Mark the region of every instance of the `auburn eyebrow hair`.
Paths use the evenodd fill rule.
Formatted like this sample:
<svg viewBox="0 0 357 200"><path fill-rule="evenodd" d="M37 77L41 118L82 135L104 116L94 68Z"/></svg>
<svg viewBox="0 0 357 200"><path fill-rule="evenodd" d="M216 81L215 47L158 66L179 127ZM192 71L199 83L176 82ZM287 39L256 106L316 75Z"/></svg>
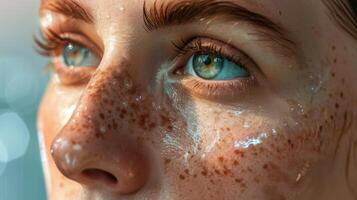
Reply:
<svg viewBox="0 0 357 200"><path fill-rule="evenodd" d="M329 10L329 13L328 13L332 20L334 20L337 25L350 35L356 40L357 40L357 12L356 14L357 1L355 0L323 0L323 2Z"/></svg>
<svg viewBox="0 0 357 200"><path fill-rule="evenodd" d="M187 24L197 21L212 19L218 17L230 21L245 21L260 28L262 30L258 34L262 36L266 36L266 40L271 40L276 42L285 48L294 51L295 44L286 37L287 32L280 26L261 14L255 13L235 3L228 1L204 0L187 0L178 2L172 1L166 3L164 2L160 3L156 0L151 7L147 7L145 1L143 8L143 15L145 27L148 31L152 31L166 27Z"/></svg>
<svg viewBox="0 0 357 200"><path fill-rule="evenodd" d="M93 23L94 19L92 15L82 6L78 3L73 0L48 0L50 1L46 1L43 5L41 5L40 11L47 10L49 10L75 19L83 21L87 23Z"/></svg>

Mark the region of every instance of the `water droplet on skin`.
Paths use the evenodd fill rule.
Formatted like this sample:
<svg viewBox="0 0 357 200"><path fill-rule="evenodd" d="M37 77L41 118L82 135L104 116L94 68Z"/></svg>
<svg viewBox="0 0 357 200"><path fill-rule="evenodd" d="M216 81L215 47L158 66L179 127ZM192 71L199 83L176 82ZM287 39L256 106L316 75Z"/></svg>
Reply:
<svg viewBox="0 0 357 200"><path fill-rule="evenodd" d="M119 9L120 11L124 11L125 9L122 5Z"/></svg>
<svg viewBox="0 0 357 200"><path fill-rule="evenodd" d="M141 96L139 96L135 98L137 102L139 102L143 100L143 97Z"/></svg>
<svg viewBox="0 0 357 200"><path fill-rule="evenodd" d="M106 128L103 126L100 127L100 132L103 133L107 132L106 131Z"/></svg>
<svg viewBox="0 0 357 200"><path fill-rule="evenodd" d="M277 133L276 129L273 128L272 131L273 135L276 135Z"/></svg>
<svg viewBox="0 0 357 200"><path fill-rule="evenodd" d="M124 101L123 100L122 105L125 109L126 108L128 107L128 102Z"/></svg>
<svg viewBox="0 0 357 200"><path fill-rule="evenodd" d="M68 164L66 165L70 165L71 161L70 156L67 152L65 155L65 162Z"/></svg>
<svg viewBox="0 0 357 200"><path fill-rule="evenodd" d="M205 18L200 18L199 22L200 21L201 22L205 20Z"/></svg>
<svg viewBox="0 0 357 200"><path fill-rule="evenodd" d="M127 87L125 88L129 90L130 89L133 87L133 84L130 80L126 79L124 81L124 86Z"/></svg>
<svg viewBox="0 0 357 200"><path fill-rule="evenodd" d="M77 151L80 151L82 149L81 145L77 144L75 144L74 146L73 144L73 149Z"/></svg>
<svg viewBox="0 0 357 200"><path fill-rule="evenodd" d="M232 113L236 116L240 116L245 112L243 111L233 111Z"/></svg>
<svg viewBox="0 0 357 200"><path fill-rule="evenodd" d="M235 141L234 146L234 147L238 149L241 148L245 149L250 147L251 146L255 146L260 144L268 137L267 133L263 132L258 136L256 137L248 137L247 139L243 140L239 140Z"/></svg>
<svg viewBox="0 0 357 200"><path fill-rule="evenodd" d="M250 124L248 122L244 122L243 127L244 128L250 128Z"/></svg>

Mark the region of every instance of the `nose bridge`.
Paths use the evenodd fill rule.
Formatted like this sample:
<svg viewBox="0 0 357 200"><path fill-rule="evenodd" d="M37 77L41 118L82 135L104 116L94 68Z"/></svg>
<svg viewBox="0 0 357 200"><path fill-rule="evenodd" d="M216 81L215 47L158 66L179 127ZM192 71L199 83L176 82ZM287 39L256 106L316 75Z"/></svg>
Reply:
<svg viewBox="0 0 357 200"><path fill-rule="evenodd" d="M134 123L141 123L142 127L149 127L154 128L154 126L149 124L150 113L150 108L146 106L149 102L143 103L144 99L148 100L135 86L129 74L122 69L114 68L106 68L106 70L98 70L88 85L81 98L71 118L63 129L58 134L52 146L52 155L58 167L62 173L68 177L86 185L103 185L108 189L125 193L135 191L143 185L148 172L146 167L147 161L142 144L139 142L139 138L145 135L145 131L141 131L135 127Z"/></svg>

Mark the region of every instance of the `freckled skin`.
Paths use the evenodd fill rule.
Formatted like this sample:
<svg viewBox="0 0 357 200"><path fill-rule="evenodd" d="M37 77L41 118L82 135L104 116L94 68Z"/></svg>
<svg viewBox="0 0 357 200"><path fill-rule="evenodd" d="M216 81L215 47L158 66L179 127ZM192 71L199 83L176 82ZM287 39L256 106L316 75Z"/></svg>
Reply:
<svg viewBox="0 0 357 200"><path fill-rule="evenodd" d="M157 68L169 57L157 37L171 35L161 31L149 33L144 31L142 21L142 0L132 1L82 1L95 14L96 26L84 28L98 45L106 49L101 63L88 81L74 85L65 84L53 77L40 107L38 121L49 163L45 167L50 173L46 178L49 200L74 199L151 199L155 200L180 199L266 200L355 199L357 191L356 141L356 105L357 89L354 80L357 73L356 62L356 42L336 27L326 15L321 3L304 0L297 2L274 0L250 4L245 1L234 1L263 14L286 26L298 48L295 56L282 57L267 45L256 42L238 43L242 31L220 22L212 22L207 30L220 37L233 37L231 42L251 55L267 76L266 84L258 83L250 88L248 93L238 95L230 102L217 98L208 100L181 88L178 82L169 82L165 75L162 82L158 81ZM304 12L310 20L296 21L296 13ZM118 12L120 6L126 9L122 12ZM149 6L154 1L146 1Z"/></svg>

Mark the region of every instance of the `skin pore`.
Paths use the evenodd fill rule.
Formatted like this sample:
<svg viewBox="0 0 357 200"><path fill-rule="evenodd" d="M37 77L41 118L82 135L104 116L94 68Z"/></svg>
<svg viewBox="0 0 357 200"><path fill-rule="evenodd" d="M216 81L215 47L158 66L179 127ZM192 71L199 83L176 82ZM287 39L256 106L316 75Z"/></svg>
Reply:
<svg viewBox="0 0 357 200"><path fill-rule="evenodd" d="M42 53L53 57L53 74L39 111L38 122L49 200L74 199L94 199L113 200L122 199L189 200L204 199L241 200L264 199L268 200L357 199L357 160L356 107L357 87L353 80L357 74L356 61L356 40L338 26L329 14L329 9L323 1L317 0L284 1L280 0L249 1L241 0L223 1L131 0L42 0L40 12L43 39L37 40ZM208 78L218 68L213 68L212 62L225 64L219 76ZM209 68L194 68L193 63L211 63ZM86 55L87 63L81 62L81 55ZM72 51L77 48L84 51Z"/></svg>

